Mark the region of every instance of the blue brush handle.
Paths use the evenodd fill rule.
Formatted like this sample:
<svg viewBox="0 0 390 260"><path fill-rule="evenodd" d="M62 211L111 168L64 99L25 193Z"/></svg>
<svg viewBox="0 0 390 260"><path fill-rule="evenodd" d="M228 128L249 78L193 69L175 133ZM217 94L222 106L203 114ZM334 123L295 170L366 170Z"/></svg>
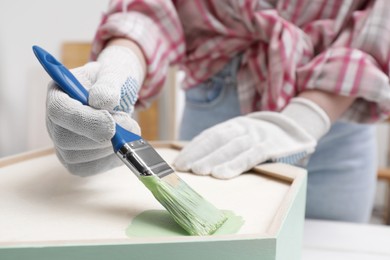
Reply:
<svg viewBox="0 0 390 260"><path fill-rule="evenodd" d="M36 56L46 71L62 90L74 99L80 101L84 105L88 105L88 99L89 93L66 67L45 50L37 46L33 46L33 50Z"/></svg>
<svg viewBox="0 0 390 260"><path fill-rule="evenodd" d="M38 46L33 46L33 51L35 55L39 61L46 71L50 76L64 92L74 99L80 101L84 105L89 105L88 102L89 93L69 70L49 53L40 47ZM114 136L111 141L113 145L114 152L116 152L126 143L142 139L141 137L133 133L128 131L117 124L116 125L116 132Z"/></svg>

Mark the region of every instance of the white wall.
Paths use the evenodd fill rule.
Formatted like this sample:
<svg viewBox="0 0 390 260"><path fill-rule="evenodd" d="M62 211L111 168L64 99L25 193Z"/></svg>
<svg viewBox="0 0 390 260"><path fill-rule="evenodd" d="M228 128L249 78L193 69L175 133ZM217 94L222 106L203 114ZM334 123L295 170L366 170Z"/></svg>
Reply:
<svg viewBox="0 0 390 260"><path fill-rule="evenodd" d="M108 4L108 0L68 0L64 1L52 0L26 0L10 1L0 0L0 157L29 150L52 145L46 132L45 121L45 103L46 89L49 79L37 61L31 49L32 45L39 45L58 57L60 56L61 43L65 41L91 41L101 16Z"/></svg>

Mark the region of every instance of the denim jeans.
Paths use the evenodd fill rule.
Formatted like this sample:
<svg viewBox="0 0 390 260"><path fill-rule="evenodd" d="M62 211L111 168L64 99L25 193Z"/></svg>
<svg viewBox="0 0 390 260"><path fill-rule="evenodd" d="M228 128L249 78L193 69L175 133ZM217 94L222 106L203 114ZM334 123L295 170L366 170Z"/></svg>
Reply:
<svg viewBox="0 0 390 260"><path fill-rule="evenodd" d="M307 201L306 206L306 218L312 218L356 222L367 222L370 217L373 205L376 181L376 172L377 168L375 127L371 125L341 122L335 122L329 131L318 143L315 153L310 156L307 167L308 173ZM179 136L181 140L190 140L202 131L216 124L240 115L239 103L237 93L236 73L240 57L236 57L217 74L203 83L187 91L185 95L185 103Z"/></svg>

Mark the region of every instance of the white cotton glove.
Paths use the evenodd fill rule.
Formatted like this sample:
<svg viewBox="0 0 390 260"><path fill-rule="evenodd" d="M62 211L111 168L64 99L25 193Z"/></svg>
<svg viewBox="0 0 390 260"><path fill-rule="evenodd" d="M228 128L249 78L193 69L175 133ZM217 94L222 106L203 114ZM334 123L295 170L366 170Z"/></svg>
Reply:
<svg viewBox="0 0 390 260"><path fill-rule="evenodd" d="M132 119L131 114L138 96L137 94L145 74L137 57L129 48L117 46L111 46L103 50L96 62L91 62L81 67L71 70L74 75L89 92L89 106L85 106L70 97L59 89L53 81L49 85L47 96L47 128L50 136L55 146L57 155L61 162L70 172L78 175L85 176L108 170L122 164L113 151L111 140L115 132L115 122L128 130L140 135L140 126Z"/></svg>
<svg viewBox="0 0 390 260"><path fill-rule="evenodd" d="M210 175L222 179L228 179L238 175L265 161L279 161L290 161L301 154L311 154L314 150L318 139L328 131L330 126L330 121L327 115L319 106L304 98L294 98L290 103L281 113L271 112L257 112L234 118L205 130L193 139L179 154L174 163L177 170L184 171L190 171L199 175Z"/></svg>

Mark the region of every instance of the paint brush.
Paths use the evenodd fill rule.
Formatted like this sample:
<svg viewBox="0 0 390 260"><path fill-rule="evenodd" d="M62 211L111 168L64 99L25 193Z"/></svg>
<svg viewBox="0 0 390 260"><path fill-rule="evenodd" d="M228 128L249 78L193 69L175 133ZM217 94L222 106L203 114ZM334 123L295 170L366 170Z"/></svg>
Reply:
<svg viewBox="0 0 390 260"><path fill-rule="evenodd" d="M116 132L111 141L113 146L114 151L124 163L141 181L152 193L157 200L166 208L176 222L191 235L208 235L212 234L227 220L227 216L204 198L183 181L163 159L149 143L140 136L128 131L116 123ZM84 105L88 105L88 92L66 67L45 50L37 46L33 46L33 51L43 67L60 88L71 97L79 101Z"/></svg>

